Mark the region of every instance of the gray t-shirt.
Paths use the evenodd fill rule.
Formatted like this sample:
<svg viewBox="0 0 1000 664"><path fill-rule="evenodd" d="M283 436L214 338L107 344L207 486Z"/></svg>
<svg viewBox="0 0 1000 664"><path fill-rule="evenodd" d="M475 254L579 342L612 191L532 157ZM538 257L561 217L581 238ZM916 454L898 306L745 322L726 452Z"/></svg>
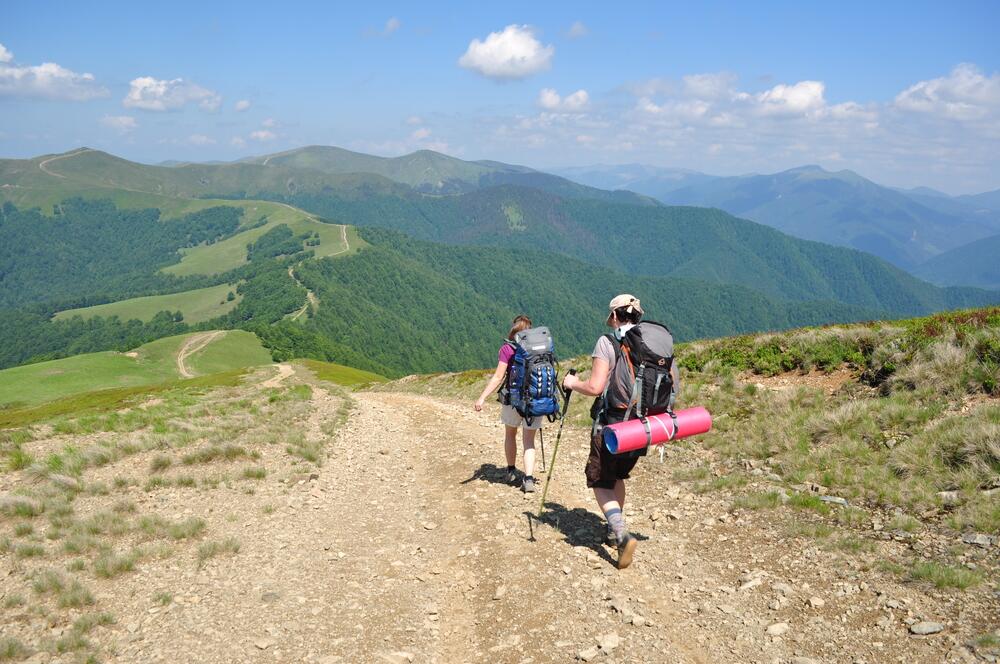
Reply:
<svg viewBox="0 0 1000 664"><path fill-rule="evenodd" d="M598 340L593 350L592 357L604 360L609 364L609 375L612 375L616 362L616 350L612 341L606 335L602 335Z"/></svg>

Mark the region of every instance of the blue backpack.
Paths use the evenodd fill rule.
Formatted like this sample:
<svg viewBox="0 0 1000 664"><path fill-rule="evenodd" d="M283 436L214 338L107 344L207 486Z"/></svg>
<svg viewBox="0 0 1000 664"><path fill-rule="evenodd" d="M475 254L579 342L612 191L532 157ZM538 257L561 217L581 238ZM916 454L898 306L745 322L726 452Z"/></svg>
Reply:
<svg viewBox="0 0 1000 664"><path fill-rule="evenodd" d="M553 342L549 331L546 327L530 328L517 334L513 342L508 342L515 348L509 364L506 383L502 391L503 402L512 406L525 420L529 426L535 417L547 417L549 421L553 421L559 416L560 410L558 398L558 375Z"/></svg>

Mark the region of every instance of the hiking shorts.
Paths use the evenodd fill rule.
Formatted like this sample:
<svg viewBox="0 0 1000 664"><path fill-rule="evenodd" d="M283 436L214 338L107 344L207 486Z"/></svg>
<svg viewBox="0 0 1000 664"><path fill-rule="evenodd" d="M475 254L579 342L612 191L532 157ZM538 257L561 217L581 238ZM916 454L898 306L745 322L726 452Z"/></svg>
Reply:
<svg viewBox="0 0 1000 664"><path fill-rule="evenodd" d="M585 467L585 475L588 488L614 489L618 480L627 480L639 457L631 454L615 455L609 452L604 444L600 427L597 431L591 438L591 449Z"/></svg>
<svg viewBox="0 0 1000 664"><path fill-rule="evenodd" d="M526 423L524 418L520 415L514 407L510 405L503 405L500 416L501 421L505 426L514 427L522 427L528 429L532 429L536 430L541 428L546 420L545 416L534 417L530 425Z"/></svg>

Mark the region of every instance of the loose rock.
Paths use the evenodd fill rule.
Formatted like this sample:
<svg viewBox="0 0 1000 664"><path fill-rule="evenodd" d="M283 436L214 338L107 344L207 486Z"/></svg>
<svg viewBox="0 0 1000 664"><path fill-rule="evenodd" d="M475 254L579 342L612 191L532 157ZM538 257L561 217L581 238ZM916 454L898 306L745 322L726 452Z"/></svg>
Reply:
<svg viewBox="0 0 1000 664"><path fill-rule="evenodd" d="M944 626L940 623L928 621L920 621L922 622L917 622L910 626L910 633L917 635L928 635L937 633L944 630Z"/></svg>
<svg viewBox="0 0 1000 664"><path fill-rule="evenodd" d="M788 623L782 622L773 624L767 627L766 633L771 636L782 636L790 630Z"/></svg>

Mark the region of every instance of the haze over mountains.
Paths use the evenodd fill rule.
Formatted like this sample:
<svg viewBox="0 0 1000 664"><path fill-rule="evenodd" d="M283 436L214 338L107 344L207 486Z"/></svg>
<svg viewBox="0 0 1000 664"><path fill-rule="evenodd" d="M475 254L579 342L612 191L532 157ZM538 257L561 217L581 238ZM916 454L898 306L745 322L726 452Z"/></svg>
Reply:
<svg viewBox="0 0 1000 664"><path fill-rule="evenodd" d="M23 160L0 160L0 195L6 202L0 224L0 303L10 308L0 332L9 342L0 365L75 352L123 347L191 329L240 328L254 331L277 357L309 355L387 374L472 367L488 362L496 336L514 314L525 311L546 317L569 353L582 352L601 324L603 303L619 290L632 290L668 318L681 339L826 322L912 315L1000 301L1000 293L969 288L937 288L865 252L799 239L717 209L669 206L641 193L600 189L523 167L488 161L469 162L426 150L397 158L381 158L331 147L315 146L226 163L147 166L88 148ZM141 254L123 244L130 226L141 229L146 246ZM721 181L682 172L688 189ZM168 294L172 309L154 320L155 298ZM234 296L214 306L205 295L225 291ZM113 312L128 317L147 312L137 321L100 318ZM54 313L83 307L84 319ZM360 352L352 339L368 339L370 351ZM117 264L114 255L128 250L133 260ZM100 313L89 316L86 307L100 304Z"/></svg>
<svg viewBox="0 0 1000 664"><path fill-rule="evenodd" d="M907 270L914 270L923 263L940 254L1000 233L1000 214L997 191L970 196L951 197L927 187L904 191L881 186L851 171L829 172L818 166L804 166L773 174L720 177L679 169L661 169L645 166L616 166L583 167L555 171L589 186L630 189L669 204L719 208L737 216L768 225L794 236L854 248L871 253ZM940 283L982 285L982 278L956 270Z"/></svg>

